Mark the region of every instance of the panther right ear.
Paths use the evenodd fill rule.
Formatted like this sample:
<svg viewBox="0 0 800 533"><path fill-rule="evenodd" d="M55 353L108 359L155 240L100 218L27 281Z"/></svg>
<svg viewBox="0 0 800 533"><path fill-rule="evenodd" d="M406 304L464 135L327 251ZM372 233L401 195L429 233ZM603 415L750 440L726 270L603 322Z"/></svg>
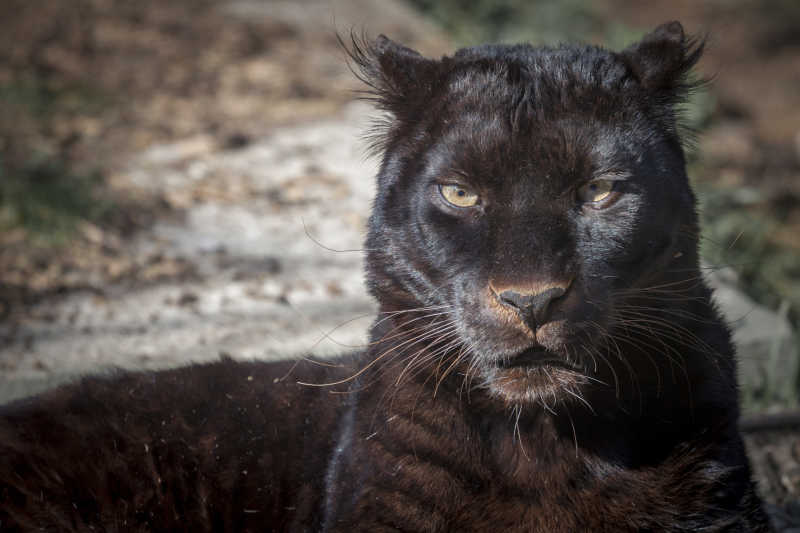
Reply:
<svg viewBox="0 0 800 533"><path fill-rule="evenodd" d="M704 43L702 39L687 37L681 24L676 21L663 24L637 42L621 52L621 56L641 85L649 90L672 92L677 99L683 98L692 85L688 78L689 72L699 59L703 51Z"/></svg>
<svg viewBox="0 0 800 533"><path fill-rule="evenodd" d="M363 37L351 35L351 45L347 46L340 40L347 52L355 68L351 68L356 76L368 86L366 98L373 101L381 108L391 113L399 120L410 119L420 102L425 102L432 89L436 61L425 58L416 51L396 43L382 34L372 42Z"/></svg>

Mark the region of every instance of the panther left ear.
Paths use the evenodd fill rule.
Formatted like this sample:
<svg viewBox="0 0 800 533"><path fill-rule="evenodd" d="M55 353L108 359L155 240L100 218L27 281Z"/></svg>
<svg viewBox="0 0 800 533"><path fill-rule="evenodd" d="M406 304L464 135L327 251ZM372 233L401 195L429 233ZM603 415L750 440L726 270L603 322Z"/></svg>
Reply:
<svg viewBox="0 0 800 533"><path fill-rule="evenodd" d="M630 46L621 52L621 56L641 85L649 90L664 90L682 93L691 86L687 79L688 73L697 62L702 54L704 41L686 36L682 25L675 20L661 25L652 32L644 36L642 40Z"/></svg>
<svg viewBox="0 0 800 533"><path fill-rule="evenodd" d="M382 34L373 41L352 34L350 46L343 45L355 67L354 74L369 87L368 97L376 102L378 106L391 113L399 120L407 118L413 111L418 102L423 101L431 89L436 62L424 57L414 50L396 43Z"/></svg>

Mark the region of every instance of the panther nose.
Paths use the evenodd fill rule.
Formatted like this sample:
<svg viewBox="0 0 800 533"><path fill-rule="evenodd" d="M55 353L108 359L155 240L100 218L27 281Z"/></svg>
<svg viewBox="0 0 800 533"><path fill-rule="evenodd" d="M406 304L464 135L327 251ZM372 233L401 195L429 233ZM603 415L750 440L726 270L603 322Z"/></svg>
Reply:
<svg viewBox="0 0 800 533"><path fill-rule="evenodd" d="M527 322L533 321L536 325L545 323L551 307L552 302L563 296L567 291L567 285L549 285L545 287L541 287L523 292L511 289L502 291L498 295L501 302L507 306L513 309Z"/></svg>

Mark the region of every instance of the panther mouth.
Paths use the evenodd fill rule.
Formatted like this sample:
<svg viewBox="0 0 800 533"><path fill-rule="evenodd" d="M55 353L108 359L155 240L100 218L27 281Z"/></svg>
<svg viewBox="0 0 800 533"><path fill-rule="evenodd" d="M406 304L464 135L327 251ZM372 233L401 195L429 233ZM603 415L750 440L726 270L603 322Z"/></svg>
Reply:
<svg viewBox="0 0 800 533"><path fill-rule="evenodd" d="M502 369L550 367L562 368L566 370L579 371L580 369L567 362L559 355L540 346L536 346L527 349L513 356L499 360L497 366Z"/></svg>
<svg viewBox="0 0 800 533"><path fill-rule="evenodd" d="M546 405L553 405L554 400L569 400L576 397L575 389L588 383L588 377L585 370L564 356L538 345L526 349L513 355L499 359L494 363L493 369L488 369L488 389L509 404L526 404L542 402Z"/></svg>

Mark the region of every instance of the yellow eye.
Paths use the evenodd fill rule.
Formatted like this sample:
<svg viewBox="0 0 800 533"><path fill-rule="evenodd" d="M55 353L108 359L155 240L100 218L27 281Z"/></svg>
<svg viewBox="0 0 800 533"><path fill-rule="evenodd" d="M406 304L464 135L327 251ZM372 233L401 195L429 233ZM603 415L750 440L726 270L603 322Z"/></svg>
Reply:
<svg viewBox="0 0 800 533"><path fill-rule="evenodd" d="M446 185L440 185L439 188L442 196L447 202L457 207L470 207L475 206L478 202L478 195L466 188L459 185L448 184Z"/></svg>
<svg viewBox="0 0 800 533"><path fill-rule="evenodd" d="M598 203L608 198L612 193L614 185L613 181L601 179L588 182L577 190L579 200L584 203Z"/></svg>

